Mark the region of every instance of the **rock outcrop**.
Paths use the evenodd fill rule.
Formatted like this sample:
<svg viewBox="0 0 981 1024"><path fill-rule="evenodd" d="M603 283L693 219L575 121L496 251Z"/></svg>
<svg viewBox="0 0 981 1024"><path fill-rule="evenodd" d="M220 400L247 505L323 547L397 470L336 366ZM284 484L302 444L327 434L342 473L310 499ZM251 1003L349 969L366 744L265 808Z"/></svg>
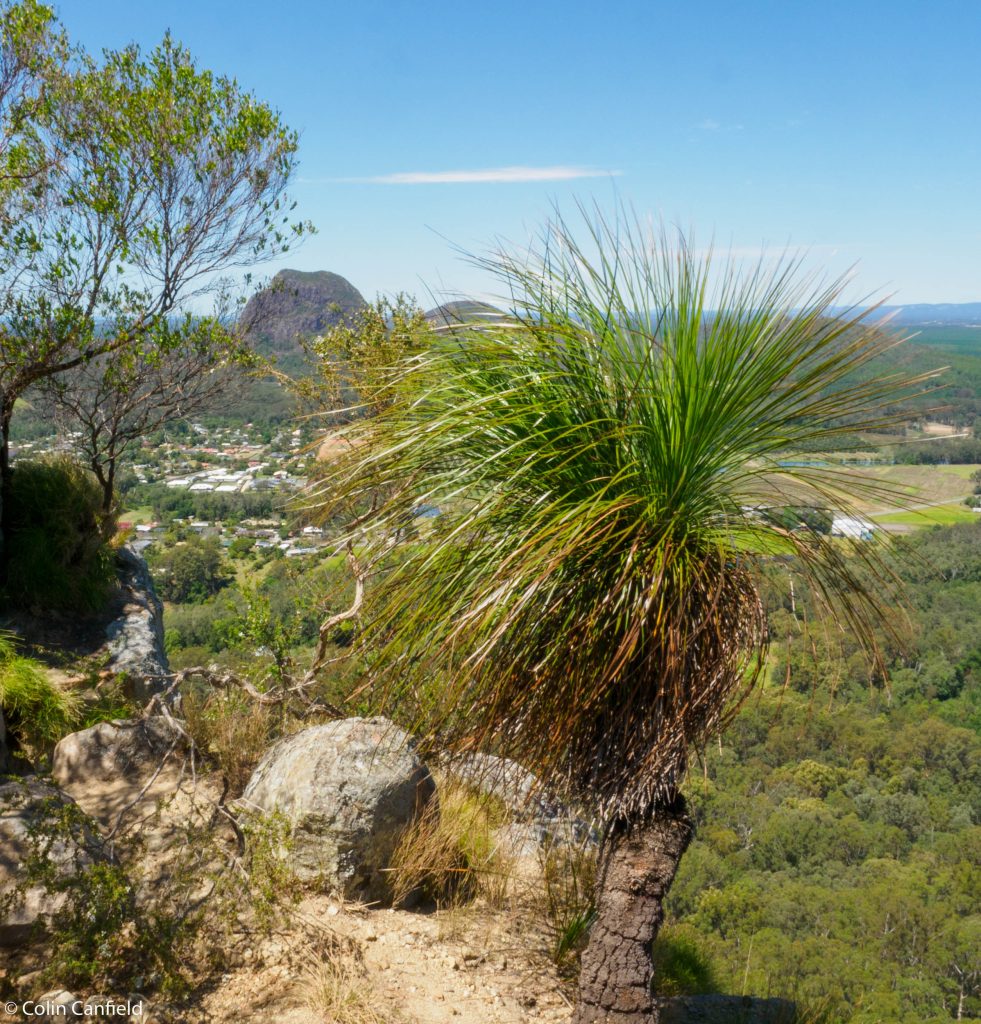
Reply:
<svg viewBox="0 0 981 1024"><path fill-rule="evenodd" d="M486 795L501 801L517 821L534 821L549 820L563 814L559 804L543 795L535 775L513 760L478 752L448 758L440 765L448 775Z"/></svg>
<svg viewBox="0 0 981 1024"><path fill-rule="evenodd" d="M0 947L18 946L29 940L33 933L46 925L65 903L66 897L53 883L83 871L105 856L101 843L80 810L65 792L31 777L0 783ZM32 877L30 864L45 865L48 882Z"/></svg>
<svg viewBox="0 0 981 1024"><path fill-rule="evenodd" d="M543 791L536 776L513 760L477 752L446 759L440 766L449 776L485 795L500 801L514 820L499 831L498 839L518 856L535 856L542 846L569 844L578 845L597 838L590 824L574 814L560 802Z"/></svg>
<svg viewBox="0 0 981 1024"><path fill-rule="evenodd" d="M123 594L122 612L107 628L109 660L106 667L109 672L124 675L129 681L135 698L144 701L163 689L169 675L169 667L164 646L162 605L156 594L146 562L132 550L124 547L118 553L119 567L119 584Z"/></svg>
<svg viewBox="0 0 981 1024"><path fill-rule="evenodd" d="M361 293L342 276L325 271L313 272L284 270L276 274L269 286L252 297L243 312L241 321L261 350L267 354L288 355L297 352L297 336L315 336L350 318L367 305Z"/></svg>
<svg viewBox="0 0 981 1024"><path fill-rule="evenodd" d="M180 731L164 716L152 716L148 718L100 722L86 729L67 735L56 745L52 760L52 776L59 785L67 790L76 785L110 785L120 778L131 781L152 773L171 749L182 749L185 741Z"/></svg>
<svg viewBox="0 0 981 1024"><path fill-rule="evenodd" d="M347 896L370 902L390 903L391 890L386 873L399 833L415 818L436 791L431 775L414 752L412 738L385 718L351 718L312 727L278 741L262 758L239 803L250 810L266 813L281 812L291 822L293 867L301 880L316 881Z"/></svg>

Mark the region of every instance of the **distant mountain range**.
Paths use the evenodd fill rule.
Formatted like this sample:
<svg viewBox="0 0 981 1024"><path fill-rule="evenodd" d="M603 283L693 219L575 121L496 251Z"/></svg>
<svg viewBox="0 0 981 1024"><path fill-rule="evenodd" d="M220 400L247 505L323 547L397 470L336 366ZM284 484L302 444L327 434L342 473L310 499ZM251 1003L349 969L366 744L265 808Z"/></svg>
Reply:
<svg viewBox="0 0 981 1024"><path fill-rule="evenodd" d="M885 306L876 311L882 314L893 314L893 323L906 325L924 325L981 326L981 302L966 303L912 304Z"/></svg>
<svg viewBox="0 0 981 1024"><path fill-rule="evenodd" d="M322 334L337 324L350 319L368 304L361 293L343 276L326 271L309 272L284 270L275 275L269 286L255 295L246 306L243 316L260 351L289 363L301 353L297 337ZM920 303L879 307L877 315L892 315L892 323L908 327L947 326L981 327L981 302L965 303ZM483 320L492 322L505 316L500 310L481 302L453 301L428 310L425 316L438 328L451 330L458 324Z"/></svg>

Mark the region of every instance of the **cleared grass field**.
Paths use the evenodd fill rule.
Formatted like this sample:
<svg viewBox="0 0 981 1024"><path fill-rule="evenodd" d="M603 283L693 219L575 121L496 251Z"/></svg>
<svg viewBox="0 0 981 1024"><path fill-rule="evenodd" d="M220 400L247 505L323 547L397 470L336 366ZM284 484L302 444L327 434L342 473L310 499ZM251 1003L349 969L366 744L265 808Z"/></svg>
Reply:
<svg viewBox="0 0 981 1024"><path fill-rule="evenodd" d="M898 500L891 500L889 496L865 498L857 498L856 503L860 510L873 515L884 512L901 512L897 507L909 502L914 505L941 505L958 503L972 491L971 475L980 468L977 464L935 466L921 465L898 465L865 467L855 471L856 477L879 481L886 487L898 492Z"/></svg>
<svg viewBox="0 0 981 1024"><path fill-rule="evenodd" d="M144 524L150 523L154 521L153 509L149 506L142 506L126 511L119 516L120 521L129 523L133 525Z"/></svg>
<svg viewBox="0 0 981 1024"><path fill-rule="evenodd" d="M883 526L907 527L913 529L935 526L947 526L959 523L978 521L979 515L960 503L938 505L920 510L887 513L871 516L874 521Z"/></svg>

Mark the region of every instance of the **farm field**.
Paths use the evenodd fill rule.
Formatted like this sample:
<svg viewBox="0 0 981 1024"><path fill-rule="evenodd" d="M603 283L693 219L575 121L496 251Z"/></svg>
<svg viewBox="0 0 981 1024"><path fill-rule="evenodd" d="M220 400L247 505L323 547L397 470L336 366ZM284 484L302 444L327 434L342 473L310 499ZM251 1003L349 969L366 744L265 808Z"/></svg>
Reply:
<svg viewBox="0 0 981 1024"><path fill-rule="evenodd" d="M878 519L885 513L907 514L909 510L901 507L907 503L917 506L958 505L974 490L970 478L980 467L975 464L961 465L895 465L867 467L855 472L856 477L880 481L885 489L895 492L895 497L889 494L856 497L855 502L857 509ZM963 507L968 519L972 515L968 509Z"/></svg>
<svg viewBox="0 0 981 1024"><path fill-rule="evenodd" d="M960 523L977 521L980 516L961 503L942 504L912 511L887 513L873 516L875 522L886 527L905 527L916 529L931 526L948 526Z"/></svg>

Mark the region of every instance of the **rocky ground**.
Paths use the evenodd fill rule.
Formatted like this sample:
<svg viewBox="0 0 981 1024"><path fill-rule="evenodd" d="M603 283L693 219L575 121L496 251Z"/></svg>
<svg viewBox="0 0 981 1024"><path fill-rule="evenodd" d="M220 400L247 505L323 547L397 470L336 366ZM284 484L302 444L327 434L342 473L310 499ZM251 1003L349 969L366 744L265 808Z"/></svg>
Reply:
<svg viewBox="0 0 981 1024"><path fill-rule="evenodd" d="M39 775L22 756L11 763L21 776L0 778L0 1021L44 1019L37 1004L50 1006L48 1017L65 1020L112 1016L161 1024L404 1024L562 1022L571 1019L573 986L551 959L557 918L545 912L545 864L554 895L577 855L592 861L596 835L589 825L538 792L534 778L515 763L479 753L423 765L411 738L384 719L355 718L296 726L267 749L238 800L226 776L210 768L206 749L192 741L176 704L160 692L169 674L161 643L160 610L142 563L133 557L125 568L113 622L97 622L83 639L91 646L102 635L95 686L110 675L128 679L145 712L125 721L104 721L63 738L52 752L49 774ZM387 882L407 833L454 822L452 856L463 854L471 889L441 907L418 900L416 880L400 896ZM662 1001L661 1024L785 1024L793 1007L779 1002L710 995ZM447 851L425 830L412 870L424 872ZM453 795L478 807L481 821L453 816ZM140 1008L140 1013L108 1013L96 1004L108 1001ZM580 911L584 889L566 909ZM440 870L461 871L453 859Z"/></svg>
<svg viewBox="0 0 981 1024"><path fill-rule="evenodd" d="M219 951L220 964L209 971L206 957L187 994L176 999L150 994L143 1020L217 1024L257 1021L291 1024L435 1024L454 1021L487 1023L565 1021L570 1015L569 988L547 955L550 939L542 917L535 910L537 861L532 856L517 864L508 897L493 908L480 899L449 909L426 908L409 910L373 907L311 884L276 909L276 922L260 924L253 909L241 905ZM236 835L230 819L216 809L224 798L221 778L189 763L186 753L172 747L171 735L155 720L125 727L106 723L62 740L53 762L53 782L97 824L99 832L150 900L155 890L167 890L192 862L203 878L210 872L187 853L192 836L208 835L206 858L217 868L235 855ZM17 1002L45 997L68 1002L66 990L42 972L47 954L44 942L30 948L0 950L1 981ZM106 993L74 990L68 994L84 999Z"/></svg>

